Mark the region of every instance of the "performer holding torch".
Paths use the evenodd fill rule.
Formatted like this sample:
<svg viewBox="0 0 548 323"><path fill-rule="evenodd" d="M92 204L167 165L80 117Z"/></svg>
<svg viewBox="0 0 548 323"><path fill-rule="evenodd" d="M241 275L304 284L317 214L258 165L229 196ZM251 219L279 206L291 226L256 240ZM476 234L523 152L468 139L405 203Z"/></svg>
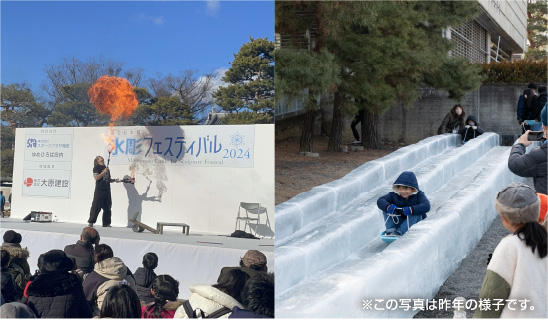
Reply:
<svg viewBox="0 0 548 323"><path fill-rule="evenodd" d="M111 209L112 203L110 185L111 182L119 182L119 180L111 178L108 166L105 166L104 159L102 156L97 156L94 160L93 175L96 182L93 200L88 221L88 226L92 227L96 221L99 213L103 208L102 223L102 227L111 227Z"/></svg>

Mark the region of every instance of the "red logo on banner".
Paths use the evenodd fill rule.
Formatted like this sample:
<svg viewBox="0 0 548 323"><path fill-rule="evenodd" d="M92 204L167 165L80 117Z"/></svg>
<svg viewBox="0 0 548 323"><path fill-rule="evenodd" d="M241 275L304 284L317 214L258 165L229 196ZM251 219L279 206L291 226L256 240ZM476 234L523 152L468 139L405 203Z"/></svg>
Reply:
<svg viewBox="0 0 548 323"><path fill-rule="evenodd" d="M27 178L24 182L24 184L28 187L32 186L33 182L33 179L31 178Z"/></svg>

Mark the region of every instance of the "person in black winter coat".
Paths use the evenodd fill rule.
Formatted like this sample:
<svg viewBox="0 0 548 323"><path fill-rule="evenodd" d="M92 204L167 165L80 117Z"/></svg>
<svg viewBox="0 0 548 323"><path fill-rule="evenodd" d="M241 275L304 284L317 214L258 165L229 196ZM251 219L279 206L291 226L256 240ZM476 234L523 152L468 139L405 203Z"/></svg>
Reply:
<svg viewBox="0 0 548 323"><path fill-rule="evenodd" d="M82 286L82 282L77 274L70 272L74 267L74 262L62 250L52 250L40 255L38 262L39 274L30 284L27 289L28 301L28 305L35 313L39 318L92 318L92 313L91 309L85 298Z"/></svg>
<svg viewBox="0 0 548 323"><path fill-rule="evenodd" d="M151 286L154 280L157 276L154 271L158 264L158 256L154 253L148 253L143 256L142 263L144 267L139 267L134 274L136 286L136 290L140 300L146 304L154 302L154 297L151 293Z"/></svg>
<svg viewBox="0 0 548 323"><path fill-rule="evenodd" d="M538 89L538 93L539 93L538 97L534 101L534 105L535 105L530 116L532 120L541 121L540 119L540 115L542 110L546 104L548 100L547 99L547 87L545 86L539 86Z"/></svg>
<svg viewBox="0 0 548 323"><path fill-rule="evenodd" d="M16 286L12 278L11 273L9 269L10 256L9 252L5 250L1 250L1 287L2 295L4 298L4 302L8 303L16 301L18 297L17 298Z"/></svg>
<svg viewBox="0 0 548 323"><path fill-rule="evenodd" d="M484 130L481 129L477 120L474 115L469 115L466 121L466 125L462 127L459 131L459 135L460 134L463 141L463 144L476 137L484 133Z"/></svg>
<svg viewBox="0 0 548 323"><path fill-rule="evenodd" d="M77 244L69 245L65 246L64 251L66 255L74 259L78 269L81 270L84 275L89 273L93 271L94 267L93 258L94 250L94 246L99 245L100 240L100 236L98 232L93 228L89 227L85 227L82 231L80 238L81 239L75 243Z"/></svg>
<svg viewBox="0 0 548 323"><path fill-rule="evenodd" d="M22 235L12 230L9 230L4 233L2 245L0 249L8 251L10 255L10 260L9 269L16 287L17 299L20 299L23 295L23 291L31 275L30 271L30 267L27 260L30 255L27 248L22 248L20 244L22 241Z"/></svg>
<svg viewBox="0 0 548 323"><path fill-rule="evenodd" d="M382 210L385 222L386 231L385 235L390 236L400 236L406 233L411 226L426 218L426 214L430 209L430 203L424 192L419 190L418 182L414 173L409 171L406 171L401 173L394 183L392 187L394 191L380 197L377 201L378 208Z"/></svg>
<svg viewBox="0 0 548 323"><path fill-rule="evenodd" d="M464 118L466 114L464 110L460 104L456 104L445 117L442 122L437 132L439 136L439 134L448 133L457 133L460 127L465 125L464 122Z"/></svg>
<svg viewBox="0 0 548 323"><path fill-rule="evenodd" d="M246 281L245 285L241 293L242 304L245 308L244 310L234 306L232 312L229 318L274 318L274 273L259 272Z"/></svg>

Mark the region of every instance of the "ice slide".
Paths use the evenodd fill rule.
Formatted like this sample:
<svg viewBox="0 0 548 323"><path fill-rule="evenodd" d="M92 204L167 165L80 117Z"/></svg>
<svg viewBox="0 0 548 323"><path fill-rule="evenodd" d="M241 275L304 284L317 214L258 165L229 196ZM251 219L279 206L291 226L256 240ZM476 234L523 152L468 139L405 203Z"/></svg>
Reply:
<svg viewBox="0 0 548 323"><path fill-rule="evenodd" d="M398 309L381 311L364 309L364 302L371 300L429 299L434 296L439 288L481 238L495 217L494 195L508 183L522 180L508 170L507 163L510 147L500 147L498 134L486 133L463 146L459 146L459 136L450 134L431 137L416 144L405 147L380 159L364 164L341 179L315 188L299 195L276 207L276 317L411 317L418 311ZM405 169L416 173L420 189L425 192L431 203L431 209L427 219L417 224L400 239L388 246L376 237L384 228L381 212L376 206L376 199L389 191L394 180Z"/></svg>

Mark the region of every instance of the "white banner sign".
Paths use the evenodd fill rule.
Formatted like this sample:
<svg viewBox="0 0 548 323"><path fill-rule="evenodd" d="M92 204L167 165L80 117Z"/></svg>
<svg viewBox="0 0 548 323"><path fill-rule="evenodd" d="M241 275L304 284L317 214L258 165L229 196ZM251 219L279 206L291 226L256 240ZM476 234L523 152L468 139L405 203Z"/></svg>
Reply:
<svg viewBox="0 0 548 323"><path fill-rule="evenodd" d="M27 196L57 197L70 198L70 189L72 162L73 140L73 128L57 128L53 129L45 128L40 129L27 129L25 137L25 147L23 169L23 186L22 195Z"/></svg>
<svg viewBox="0 0 548 323"><path fill-rule="evenodd" d="M156 164L201 167L229 167L250 168L254 167L254 125L228 125L226 126L177 126L155 127L115 127L113 133L113 148L110 158L110 165L125 165ZM105 146L105 158L108 162L108 155L107 146Z"/></svg>

